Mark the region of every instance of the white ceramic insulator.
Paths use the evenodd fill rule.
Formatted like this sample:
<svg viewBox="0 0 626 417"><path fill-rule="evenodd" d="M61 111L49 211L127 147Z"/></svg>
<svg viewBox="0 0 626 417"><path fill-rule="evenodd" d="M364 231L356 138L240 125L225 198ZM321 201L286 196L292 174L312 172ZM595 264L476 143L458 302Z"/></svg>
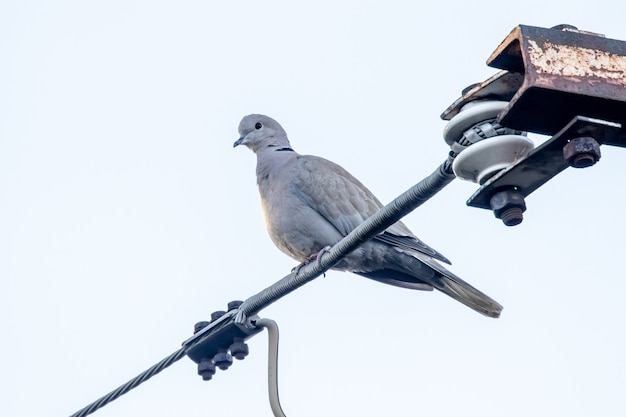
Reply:
<svg viewBox="0 0 626 417"><path fill-rule="evenodd" d="M530 151L534 148L533 142L525 136L519 135L501 135L482 140L464 149L455 159L452 167L455 175L459 178L477 183L482 184L493 175L503 169L526 157Z"/></svg>
<svg viewBox="0 0 626 417"><path fill-rule="evenodd" d="M463 106L459 113L453 117L445 127L443 133L444 139L449 146L455 142L460 141L465 131L471 128L478 123L495 118L509 103L505 101L497 101L491 100L489 101L473 101Z"/></svg>

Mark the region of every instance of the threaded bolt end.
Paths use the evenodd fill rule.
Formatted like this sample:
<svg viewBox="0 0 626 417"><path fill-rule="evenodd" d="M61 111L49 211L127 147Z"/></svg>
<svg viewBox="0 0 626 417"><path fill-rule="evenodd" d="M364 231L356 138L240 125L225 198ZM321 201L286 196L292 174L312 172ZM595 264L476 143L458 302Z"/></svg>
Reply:
<svg viewBox="0 0 626 417"><path fill-rule="evenodd" d="M572 164L571 162L572 167L579 168L584 168L589 167L595 164L597 161L596 157L592 154L584 153L585 154L578 155L573 159Z"/></svg>
<svg viewBox="0 0 626 417"><path fill-rule="evenodd" d="M194 325L194 334L197 333L203 329L211 323L207 321L200 321Z"/></svg>
<svg viewBox="0 0 626 417"><path fill-rule="evenodd" d="M519 207L512 207L503 211L500 216L501 219L506 226L513 226L517 225L521 223L523 219L523 210Z"/></svg>

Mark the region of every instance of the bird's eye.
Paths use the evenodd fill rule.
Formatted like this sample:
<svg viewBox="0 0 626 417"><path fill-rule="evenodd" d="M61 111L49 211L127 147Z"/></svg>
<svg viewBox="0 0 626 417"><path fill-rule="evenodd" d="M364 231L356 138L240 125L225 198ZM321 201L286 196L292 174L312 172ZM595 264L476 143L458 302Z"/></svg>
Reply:
<svg viewBox="0 0 626 417"><path fill-rule="evenodd" d="M258 121L255 125L255 129L257 129L257 130L262 128L262 124L259 122Z"/></svg>

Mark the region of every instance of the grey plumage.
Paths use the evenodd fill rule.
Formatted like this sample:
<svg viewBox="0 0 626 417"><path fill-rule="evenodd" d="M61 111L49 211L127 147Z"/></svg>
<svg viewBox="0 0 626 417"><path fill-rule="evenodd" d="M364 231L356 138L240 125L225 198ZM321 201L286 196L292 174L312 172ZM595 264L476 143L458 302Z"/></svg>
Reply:
<svg viewBox="0 0 626 417"><path fill-rule="evenodd" d="M339 165L319 157L299 154L294 151L283 128L273 119L264 115L252 114L243 118L239 126L240 139L233 146L245 145L257 155L257 181L267 230L272 240L280 250L300 262L305 262L325 247L334 245L361 223L380 209L383 205L366 187ZM396 222L385 231L344 258L333 269L347 271L388 284L410 289L429 290L435 288L458 301L489 317L498 317L502 308L497 302L465 282L437 262L451 263L444 256L419 240L402 222Z"/></svg>

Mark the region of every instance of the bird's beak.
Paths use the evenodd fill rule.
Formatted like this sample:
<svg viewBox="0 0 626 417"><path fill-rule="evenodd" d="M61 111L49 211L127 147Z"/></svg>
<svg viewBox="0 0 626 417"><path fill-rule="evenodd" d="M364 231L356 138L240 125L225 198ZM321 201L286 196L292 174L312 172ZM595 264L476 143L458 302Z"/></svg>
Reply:
<svg viewBox="0 0 626 417"><path fill-rule="evenodd" d="M234 142L233 147L236 147L242 144L244 140L244 137L240 137L237 141Z"/></svg>

